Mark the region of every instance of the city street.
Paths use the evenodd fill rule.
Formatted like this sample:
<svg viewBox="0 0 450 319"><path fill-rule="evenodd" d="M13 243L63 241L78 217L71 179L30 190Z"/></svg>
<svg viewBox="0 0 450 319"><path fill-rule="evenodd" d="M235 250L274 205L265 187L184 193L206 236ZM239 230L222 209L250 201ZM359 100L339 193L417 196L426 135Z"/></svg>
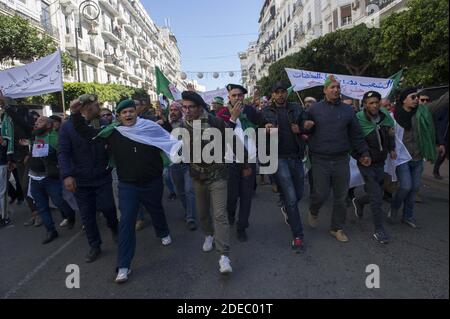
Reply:
<svg viewBox="0 0 450 319"><path fill-rule="evenodd" d="M201 230L190 232L184 227L180 202L164 202L173 240L170 246L164 248L155 236L151 225L138 233L136 255L132 265L133 272L125 285L114 284L116 255L117 251L103 219L99 218L104 243L102 257L92 264L85 264L84 259L88 246L78 218L74 230L59 229L60 238L47 245L40 244L44 236L44 228L24 227L23 223L28 217L25 206L12 206L14 225L0 229L0 254L2 258L0 265L0 298L178 298L182 299L201 298L239 299L246 298L449 298L449 235L448 188L425 182L422 192L424 202L417 205L417 219L421 229L414 230L402 224L385 226L392 239L388 245L382 247L372 239L371 209L366 209L364 219L357 222L350 208L347 221L347 230L350 240L347 244L339 243L328 234L330 218L330 202L322 212L318 229L313 230L305 224L305 237L306 249L300 254L292 253L290 246L291 234L276 204L277 195L272 193L270 186L259 186L253 201L248 243L237 242L234 226L232 230L232 274L226 277L219 274L216 253L202 253L203 236ZM79 265L81 277L79 289L66 289L66 267L69 263ZM366 289L366 267L370 264L377 264L380 270L380 289ZM303 222L307 221L307 209L308 197L301 202ZM59 213L55 211L53 215L59 225Z"/></svg>

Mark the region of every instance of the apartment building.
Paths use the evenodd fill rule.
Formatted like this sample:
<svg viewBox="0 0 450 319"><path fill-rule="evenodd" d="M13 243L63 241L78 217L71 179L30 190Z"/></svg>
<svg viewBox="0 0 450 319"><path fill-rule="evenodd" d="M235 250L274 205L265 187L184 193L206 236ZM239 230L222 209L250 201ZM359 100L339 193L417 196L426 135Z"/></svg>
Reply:
<svg viewBox="0 0 450 319"><path fill-rule="evenodd" d="M269 66L273 63L300 50L313 40L328 33L341 29L349 28L362 23L372 27L377 27L382 19L395 12L405 10L409 0L265 0L259 16L259 35L257 41L250 42L247 51L238 53L241 61L242 83L249 88L254 88L257 80L268 75Z"/></svg>
<svg viewBox="0 0 450 319"><path fill-rule="evenodd" d="M181 90L186 84L178 79L181 71L181 54L177 44L177 39L168 27L158 27L154 22L140 1L136 0L94 0L90 1L74 0L0 0L0 14L18 14L26 18L36 27L52 36L59 45L62 50L68 52L79 69L66 76L64 81L73 81L107 83L114 83L145 88L149 93L152 99L156 99L154 70L157 65L163 71L167 78Z"/></svg>
<svg viewBox="0 0 450 319"><path fill-rule="evenodd" d="M250 51L256 51L256 57L254 70L249 69L253 64L246 60L251 54L240 53L241 65L243 74L250 74L254 75L245 78L245 84L249 87L255 87L257 79L268 75L268 69L271 64L281 59L298 51L310 41L322 35L321 16L321 0L266 0L260 12L259 25L259 35L255 46L254 42L250 43L249 48L246 53Z"/></svg>

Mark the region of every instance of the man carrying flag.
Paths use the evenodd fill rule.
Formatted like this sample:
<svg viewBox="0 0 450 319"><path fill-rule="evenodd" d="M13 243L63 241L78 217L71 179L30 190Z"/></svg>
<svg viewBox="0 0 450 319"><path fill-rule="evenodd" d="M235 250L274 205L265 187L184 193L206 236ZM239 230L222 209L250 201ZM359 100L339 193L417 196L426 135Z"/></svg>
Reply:
<svg viewBox="0 0 450 319"><path fill-rule="evenodd" d="M114 160L116 164L119 181L119 207L121 214L119 225L119 245L116 283L122 283L128 280L131 262L134 255L136 242L135 233L135 227L139 204L143 204L151 214L152 219L157 235L161 240L163 245L170 245L171 239L162 203L163 189L163 161L160 154L161 150L170 155L175 155L182 143L174 138L159 125L151 121L138 118L134 101L130 99L120 102L116 109L119 122L115 122L101 131L97 136L97 130L93 130L78 116L74 116L80 112L80 108L76 106L71 108L74 126L78 133L85 138L92 139L103 138L107 139Z"/></svg>
<svg viewBox="0 0 450 319"><path fill-rule="evenodd" d="M370 91L364 94L363 101L364 109L356 114L361 126L369 151L372 161L370 166L364 166L358 163L358 167L364 180L366 194L362 197L356 197L352 200L357 218L362 218L364 206L370 203L372 211L375 229L373 236L375 240L382 244L387 244L389 239L384 229L383 224L384 213L383 208L384 178L384 170L385 162L388 153L392 160L397 159L395 140L395 134L394 121L386 109L380 107L381 95L375 91Z"/></svg>

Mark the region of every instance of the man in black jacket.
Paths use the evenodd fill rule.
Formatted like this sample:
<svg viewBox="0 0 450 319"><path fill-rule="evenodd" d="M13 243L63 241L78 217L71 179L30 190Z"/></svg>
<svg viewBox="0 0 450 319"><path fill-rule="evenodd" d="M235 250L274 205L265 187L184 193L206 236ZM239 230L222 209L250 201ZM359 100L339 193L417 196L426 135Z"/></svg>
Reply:
<svg viewBox="0 0 450 319"><path fill-rule="evenodd" d="M370 91L364 94L363 101L364 109L356 114L361 125L365 140L369 148L370 156L372 160L371 165L367 167L358 162L359 169L364 179L365 184L364 186L366 194L362 197L356 197L352 199L356 217L362 218L365 205L370 203L374 221L375 231L373 235L374 239L383 244L388 243L389 239L383 226L384 213L383 208L384 178L384 171L385 161L388 155L394 160L397 158L395 147L395 133L394 122L387 110L380 108L381 95L378 92Z"/></svg>
<svg viewBox="0 0 450 319"><path fill-rule="evenodd" d="M108 124L99 117L100 109L97 96L92 94L83 94L76 100L71 102L71 106L76 105L82 109L84 117L80 114L75 115L63 124L59 131L59 140L58 157L60 172L62 176L65 188L70 192L74 193L77 202L90 249L85 260L88 264L95 261L100 256L102 240L97 223L97 211L102 212L112 233L113 240L117 240L118 224L116 207L114 201L112 186L111 170L108 166L108 153L106 149L106 143L99 142L94 144L90 143L79 134L74 128L73 117L79 116L79 119L95 130L99 131Z"/></svg>
<svg viewBox="0 0 450 319"><path fill-rule="evenodd" d="M303 246L303 227L300 215L298 204L303 195L304 187L304 171L303 162L305 145L300 136L300 128L305 116L304 110L296 103L287 103L287 97L288 95L287 90L289 86L287 83L279 82L272 87L272 96L273 104L262 110L262 115L264 119L266 129L277 128L278 140L278 168L275 174L276 181L281 190L283 206L281 208L282 212L285 217L285 222L289 224L291 228L293 239L291 246L297 253Z"/></svg>
<svg viewBox="0 0 450 319"><path fill-rule="evenodd" d="M170 245L171 239L162 203L163 189L163 181L162 177L163 163L161 156L161 149L151 144L151 137L159 137L147 135L148 129L162 137L166 136L168 143L171 143L170 135L163 128L149 120L138 119L134 100L124 100L117 106L116 113L120 122L120 126L110 126L100 133L90 127L79 117L80 107L72 107L73 120L76 131L85 138L90 139L98 137L107 139L117 170L119 182L119 207L121 214L119 225L119 246L117 268L118 272L116 282L122 283L128 280L131 262L134 256L136 242L135 227L138 210L141 203L147 208L151 215L155 230L163 245ZM149 143L144 143L136 137L140 136L148 137Z"/></svg>
<svg viewBox="0 0 450 319"><path fill-rule="evenodd" d="M251 205L256 179L256 153L255 156L255 163L249 163L248 166L251 173L247 176L243 176L242 171L242 163L237 162L233 157L233 162L228 164L228 184L227 207L228 217L230 225L234 225L238 200L239 198L239 213L236 228L238 240L242 242L247 241L247 235L246 230L249 226L249 218L251 209ZM244 105L243 101L247 90L240 85L232 84L227 85L229 103L227 107L230 114L230 119L226 123L231 129L236 129L238 120L243 131L250 129L256 129L260 123L260 117L255 108L248 105ZM256 139L252 142L256 145ZM255 131L255 137L258 132Z"/></svg>
<svg viewBox="0 0 450 319"><path fill-rule="evenodd" d="M334 201L330 234L341 242L349 242L343 230L347 210L346 201L350 178L349 159L349 154L352 148L357 155L357 157L363 166L370 166L371 161L366 143L354 111L352 107L341 102L340 82L331 74L326 80L324 86L325 99L310 107L309 112L310 120L303 122L305 131L311 133L309 140L309 149L311 157L314 191L311 197L309 220L310 227L316 228L317 224L319 211L327 198L331 189L333 189Z"/></svg>

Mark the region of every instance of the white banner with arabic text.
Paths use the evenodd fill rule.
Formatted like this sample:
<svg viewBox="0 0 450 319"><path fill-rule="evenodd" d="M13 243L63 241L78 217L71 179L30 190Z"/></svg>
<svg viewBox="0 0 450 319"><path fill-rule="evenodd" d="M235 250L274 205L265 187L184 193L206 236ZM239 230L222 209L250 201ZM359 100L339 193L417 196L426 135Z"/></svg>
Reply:
<svg viewBox="0 0 450 319"><path fill-rule="evenodd" d="M394 84L394 80L390 79L352 76L346 75L333 74L338 81L341 83L341 94L354 99L361 100L364 94L369 91L377 91L384 98L389 96ZM287 74L291 83L294 87L294 91L299 91L319 86L323 86L326 79L331 73L326 73L286 68Z"/></svg>
<svg viewBox="0 0 450 319"><path fill-rule="evenodd" d="M210 105L215 97L222 97L225 101L228 97L228 92L226 88L222 88L224 89L220 89L211 91L203 92L199 92L206 104Z"/></svg>
<svg viewBox="0 0 450 319"><path fill-rule="evenodd" d="M59 50L54 53L26 65L5 70L0 72L0 89L3 93L3 95L12 98L20 98L39 95L61 91L63 90L61 59L61 54Z"/></svg>

